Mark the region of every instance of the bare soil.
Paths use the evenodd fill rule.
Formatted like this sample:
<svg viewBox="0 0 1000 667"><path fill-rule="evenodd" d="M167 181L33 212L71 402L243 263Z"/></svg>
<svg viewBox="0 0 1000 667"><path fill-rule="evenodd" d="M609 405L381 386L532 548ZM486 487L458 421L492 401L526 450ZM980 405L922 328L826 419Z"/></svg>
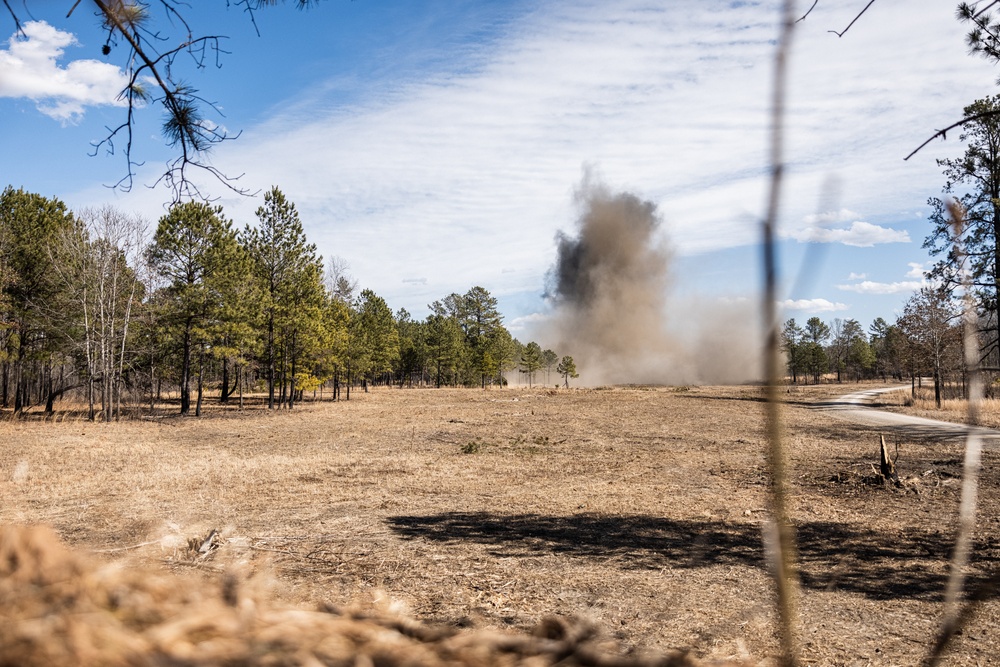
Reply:
<svg viewBox="0 0 1000 667"><path fill-rule="evenodd" d="M569 390L374 390L338 403L303 403L291 412L215 410L202 419L170 417L98 425L75 418L0 422L0 522L47 523L72 545L117 559L165 568L274 572L276 596L292 603L343 605L361 600L396 600L422 621L500 629L530 627L549 614L591 617L626 648L689 649L698 657L764 660L776 652L772 599L762 538L768 480L760 389L752 387L634 388ZM791 388L784 410L801 570L800 635L806 665L916 664L926 654L942 613L942 596L957 515L962 446L945 442L890 439L904 486L883 486L874 475L879 431L849 424L813 407L816 400L858 388L853 386ZM997 451L985 451L971 586L979 585L1000 566ZM948 664L997 664L1000 653L1000 601L993 593L954 645ZM192 558L187 541L221 530L210 558Z"/></svg>

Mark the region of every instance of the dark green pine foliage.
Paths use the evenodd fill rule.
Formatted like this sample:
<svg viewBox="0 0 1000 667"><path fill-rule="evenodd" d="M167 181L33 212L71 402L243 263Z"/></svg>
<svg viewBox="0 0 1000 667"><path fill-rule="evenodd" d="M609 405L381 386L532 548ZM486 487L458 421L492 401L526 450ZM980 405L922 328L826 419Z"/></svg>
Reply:
<svg viewBox="0 0 1000 667"><path fill-rule="evenodd" d="M160 220L153 242L148 251L149 262L161 279L166 283L164 299L160 302L162 321L175 345L175 352L179 357L180 413L190 413L192 373L197 369L200 409L206 358L211 347L225 339L235 288L245 277L245 264L241 259L242 253L230 221L224 218L221 207L214 207L202 202L191 201L174 205Z"/></svg>
<svg viewBox="0 0 1000 667"><path fill-rule="evenodd" d="M57 324L53 316L65 302L55 267L63 261L59 253L63 238L83 232L63 202L8 186L0 196L0 361L3 365L2 402L4 407L9 406L12 393L15 412L21 412L31 401L31 387L40 389L51 382L51 370L58 357L65 354L62 344L64 338L56 328Z"/></svg>
<svg viewBox="0 0 1000 667"><path fill-rule="evenodd" d="M488 382L498 375L500 366L500 356L498 352L498 337L503 327L502 316L499 312L497 300L482 286L474 286L460 300L461 304L460 311L467 349L470 360L470 369L477 374L480 386L486 388Z"/></svg>
<svg viewBox="0 0 1000 667"><path fill-rule="evenodd" d="M299 216L294 205L276 186L264 194L264 204L255 211L260 224L255 228L246 227L243 238L261 293L260 305L261 315L260 349L268 387L268 407L273 410L277 404L292 408L300 392L301 379L306 372L300 364L312 354L327 316L322 260L313 244L307 242Z"/></svg>
<svg viewBox="0 0 1000 667"><path fill-rule="evenodd" d="M436 301L429 305L431 312L424 322L428 362L430 365L436 387L449 384L458 384L459 374L464 354L464 333L457 317L448 311L448 307L441 301Z"/></svg>
<svg viewBox="0 0 1000 667"><path fill-rule="evenodd" d="M371 290L363 290L357 299L350 325L351 350L353 373L369 380L374 380L389 373L398 362L400 354L399 335L393 313L385 301Z"/></svg>
<svg viewBox="0 0 1000 667"><path fill-rule="evenodd" d="M531 341L524 348L521 355L520 369L527 377L529 383L529 387L531 386L536 372L543 367L543 352L538 343Z"/></svg>
<svg viewBox="0 0 1000 667"><path fill-rule="evenodd" d="M578 378L579 376L574 360L572 356L563 356L561 360L556 367L556 371L563 377L565 386L568 390L569 386L568 381L571 378Z"/></svg>
<svg viewBox="0 0 1000 667"><path fill-rule="evenodd" d="M941 257L929 274L951 292L960 285L959 267L962 260L955 239L953 226L947 208L947 199L956 198L965 209L965 225L961 237L968 260L975 295L983 324L983 356L997 361L998 343L1000 339L1000 318L996 315L1000 287L1000 176L1000 95L979 100L964 108L966 117L988 114L964 125L959 139L967 144L965 152L960 158L938 160L946 180L942 198L930 198L928 203L932 210L930 218L933 228L923 245L931 254Z"/></svg>

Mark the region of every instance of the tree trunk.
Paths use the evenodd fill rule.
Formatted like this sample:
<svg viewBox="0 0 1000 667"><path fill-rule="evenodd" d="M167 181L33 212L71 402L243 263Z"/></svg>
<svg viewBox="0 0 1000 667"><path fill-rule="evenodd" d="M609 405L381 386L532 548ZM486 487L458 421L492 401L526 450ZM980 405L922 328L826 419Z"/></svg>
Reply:
<svg viewBox="0 0 1000 667"><path fill-rule="evenodd" d="M75 389L82 385L78 384L67 386L60 384L60 388L56 389L54 387L46 398L46 414L52 414L54 411L54 401L58 399L66 392Z"/></svg>
<svg viewBox="0 0 1000 667"><path fill-rule="evenodd" d="M297 389L296 384L297 357L296 350L296 336L293 332L291 343L291 353L290 351L291 361L289 387L288 410L293 409L296 398L296 393Z"/></svg>
<svg viewBox="0 0 1000 667"><path fill-rule="evenodd" d="M182 366L180 393L181 404L180 409L180 414L185 415L189 414L190 410L190 383L191 361L191 327L192 321L190 317L186 323L183 339Z"/></svg>
<svg viewBox="0 0 1000 667"><path fill-rule="evenodd" d="M14 411L15 415L20 415L25 407L25 384L26 382L24 368L24 350L23 345L19 345L18 359L15 368L15 384Z"/></svg>
<svg viewBox="0 0 1000 667"><path fill-rule="evenodd" d="M942 404L941 389L941 377L939 364L936 364L934 371L934 388L936 409L940 409Z"/></svg>
<svg viewBox="0 0 1000 667"><path fill-rule="evenodd" d="M275 407L275 365L274 342L274 318L273 313L270 313L268 323L268 337L267 341L268 359L268 409L272 411Z"/></svg>
<svg viewBox="0 0 1000 667"><path fill-rule="evenodd" d="M227 356L223 358L222 373L221 390L220 403L224 404L228 403L229 393L230 395L229 382L229 358Z"/></svg>
<svg viewBox="0 0 1000 667"><path fill-rule="evenodd" d="M994 259L993 272L994 304L997 309L994 314L996 318L994 330L996 337L995 345L1000 353L1000 188L997 187L998 183L993 183L993 187L991 193L993 213Z"/></svg>
<svg viewBox="0 0 1000 667"><path fill-rule="evenodd" d="M155 411L156 388L155 386L156 382L155 371L155 363L151 354L150 361L150 415L153 415Z"/></svg>
<svg viewBox="0 0 1000 667"><path fill-rule="evenodd" d="M199 369L197 387L197 398L195 414L196 418L201 416L203 400L203 388L204 366L204 346L201 346L199 357Z"/></svg>

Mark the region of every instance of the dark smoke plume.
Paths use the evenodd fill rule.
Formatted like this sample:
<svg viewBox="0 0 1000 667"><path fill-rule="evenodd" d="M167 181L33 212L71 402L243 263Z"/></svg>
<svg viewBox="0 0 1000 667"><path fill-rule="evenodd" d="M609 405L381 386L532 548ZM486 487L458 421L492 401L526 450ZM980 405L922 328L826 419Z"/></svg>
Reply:
<svg viewBox="0 0 1000 667"><path fill-rule="evenodd" d="M695 299L685 299L684 308L668 304L670 253L655 205L628 192L614 193L587 173L575 197L580 212L575 236L563 232L557 233L557 261L548 274L547 296L555 308L549 331L538 332L543 339L553 340L559 353L573 355L586 384L625 383L686 383L731 381L742 378L731 377L734 367L746 373L749 365L734 360L733 329L724 330L728 344L718 350L706 349L706 342L717 342L699 331L709 321L713 334L722 323L717 311L705 314Z"/></svg>

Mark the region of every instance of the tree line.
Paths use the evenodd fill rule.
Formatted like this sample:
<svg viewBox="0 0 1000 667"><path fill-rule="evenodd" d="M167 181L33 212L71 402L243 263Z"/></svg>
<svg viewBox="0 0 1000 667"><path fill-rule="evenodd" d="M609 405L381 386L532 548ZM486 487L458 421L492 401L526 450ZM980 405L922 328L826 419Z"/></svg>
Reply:
<svg viewBox="0 0 1000 667"><path fill-rule="evenodd" d="M57 400L71 392L85 396L90 418L114 419L141 401L153 409L165 391L178 393L181 414L200 414L208 392L223 403L242 402L248 393L264 392L268 408L290 408L308 396L349 399L351 388L380 384L487 387L506 384L506 376L517 371L531 386L544 370L547 384L554 370L566 385L577 374L573 360L531 342L523 345L505 328L494 297L483 286L433 302L428 317L415 321L404 308L394 314L384 299L369 289L360 289L336 257L325 265L314 244L308 242L294 204L276 186L265 194L254 224L237 228L220 206L192 200L172 205L150 236L144 220L109 207L73 213L61 201L8 186L0 196L0 406L17 414L36 404L51 413Z"/></svg>
<svg viewBox="0 0 1000 667"><path fill-rule="evenodd" d="M801 328L793 319L785 322L783 341L791 381L816 380L824 373L836 373L839 380L846 374L850 379L933 376L937 405L948 387L954 387L955 395L964 396L967 385L961 327L962 297L968 292L978 323L979 368L995 376L1000 373L1000 95L982 98L965 107L959 138L965 145L961 157L936 160L945 178L941 196L929 198L931 230L922 246L937 260L926 275L927 285L912 296L893 325L878 318L866 333L855 320L834 320L831 326L813 317ZM965 12L962 19L976 24L968 39L972 50L1000 63L1000 53L993 48L1000 36L989 16ZM995 384L987 381L987 394L993 394ZM961 210L960 220L954 219L954 210Z"/></svg>
<svg viewBox="0 0 1000 667"><path fill-rule="evenodd" d="M794 318L786 320L782 329L782 348L785 354L789 379L793 383L818 383L825 375L834 375L837 382L879 379L885 382L889 379L918 381L923 377L933 377L936 401L940 408L945 381L952 380L965 387L966 375L962 352L962 329L959 305L949 292L939 286L929 286L918 290L906 303L901 313L891 325L882 317L876 318L866 331L856 319L834 319L829 324L816 317L809 318L801 327Z"/></svg>

